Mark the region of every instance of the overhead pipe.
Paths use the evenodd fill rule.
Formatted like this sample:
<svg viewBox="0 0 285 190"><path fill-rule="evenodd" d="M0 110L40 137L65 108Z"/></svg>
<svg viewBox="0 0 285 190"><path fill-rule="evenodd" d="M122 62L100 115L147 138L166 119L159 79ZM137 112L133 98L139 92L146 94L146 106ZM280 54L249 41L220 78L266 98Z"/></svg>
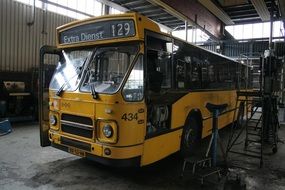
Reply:
<svg viewBox="0 0 285 190"><path fill-rule="evenodd" d="M185 22L185 39L188 43L188 23L186 19Z"/></svg>
<svg viewBox="0 0 285 190"><path fill-rule="evenodd" d="M273 29L274 13L274 1L272 0L271 3L270 18L270 29L269 44L269 50L271 51L273 48Z"/></svg>
<svg viewBox="0 0 285 190"><path fill-rule="evenodd" d="M43 17L42 28L42 34L47 34L47 29L46 31L47 25L47 0L43 0L42 3L43 1L42 6L43 12L42 19Z"/></svg>
<svg viewBox="0 0 285 190"><path fill-rule="evenodd" d="M32 16L31 21L27 22L27 25L30 26L34 25L35 19L35 11L36 13L35 8L36 10L35 1L37 0L33 0L32 14Z"/></svg>

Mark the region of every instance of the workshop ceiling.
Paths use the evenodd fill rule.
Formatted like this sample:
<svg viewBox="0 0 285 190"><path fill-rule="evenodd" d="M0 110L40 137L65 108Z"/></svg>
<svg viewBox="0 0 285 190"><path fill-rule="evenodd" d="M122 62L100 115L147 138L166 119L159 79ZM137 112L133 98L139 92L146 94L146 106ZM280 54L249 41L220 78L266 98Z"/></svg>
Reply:
<svg viewBox="0 0 285 190"><path fill-rule="evenodd" d="M137 1L129 0L111 0L111 2L115 3L131 11L139 12L141 14L148 17L149 18L171 29L175 28L179 26L184 25L185 22L183 18L179 18L178 16L171 13L162 7L157 4L152 2L153 1L141 0L135 0Z"/></svg>
<svg viewBox="0 0 285 190"><path fill-rule="evenodd" d="M209 0L198 0L199 4L200 3L222 21L225 19L223 17L229 16L228 17L232 22L228 21L228 22L224 24L237 24L252 23L268 21L270 20L270 13L272 2L272 0ZM115 3L131 11L135 11L140 13L152 19L157 22L166 26L170 28L176 28L177 26L184 25L184 20L177 18L177 15L173 15L172 11L170 11L159 5L159 1L153 0L111 0L110 2ZM277 17L281 18L281 17L285 18L285 9L284 0L275 0L273 10L274 8L274 13ZM214 12L219 10L225 14L219 15L221 13ZM178 13L182 11L179 10L174 10ZM178 4L183 1L176 1ZM188 1L191 2L191 0Z"/></svg>
<svg viewBox="0 0 285 190"><path fill-rule="evenodd" d="M235 24L240 24L253 23L270 21L270 13L272 4L272 0L250 0L252 1L246 0L216 0L215 2L217 6L221 8L230 18L233 22ZM273 11L276 18L281 18L281 8L284 9L284 7L281 7L279 1L274 1L273 7Z"/></svg>
<svg viewBox="0 0 285 190"><path fill-rule="evenodd" d="M285 20L285 0L181 0L177 1L173 0L135 0L137 1L129 0L97 0L108 5L124 11L134 11L146 16L160 24L166 26L170 30L174 30L178 28L184 28L186 20L188 23L188 27L196 26L205 31L213 37L221 39L221 25L231 25L252 23L265 22L270 21L270 15L271 7L273 7L274 19Z"/></svg>

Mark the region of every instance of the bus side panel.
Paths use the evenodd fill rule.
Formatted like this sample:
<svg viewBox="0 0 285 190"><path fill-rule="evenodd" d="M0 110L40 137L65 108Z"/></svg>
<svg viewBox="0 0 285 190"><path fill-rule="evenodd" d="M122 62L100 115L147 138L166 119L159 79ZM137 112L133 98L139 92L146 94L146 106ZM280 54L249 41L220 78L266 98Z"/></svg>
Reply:
<svg viewBox="0 0 285 190"><path fill-rule="evenodd" d="M228 112L224 114L219 116L218 121L218 128L220 129L232 123L233 121L234 111L229 111L231 112ZM208 118L208 119L203 120L203 125L202 138L203 138L211 134L212 132L212 122L213 122L212 118Z"/></svg>
<svg viewBox="0 0 285 190"><path fill-rule="evenodd" d="M182 129L172 132L145 140L144 144L144 148L141 161L141 166L147 165L155 162L162 159L171 154L179 150L180 148L180 143L181 141Z"/></svg>
<svg viewBox="0 0 285 190"><path fill-rule="evenodd" d="M173 104L172 109L171 127L174 128L184 126L186 119L188 115L191 110L196 109L200 110L203 118L210 116L210 112L209 114L205 107L207 101L208 102L217 103L217 95L214 93L222 93L220 92L206 91L208 92L191 92L186 95ZM179 116L179 117L176 116L180 115Z"/></svg>
<svg viewBox="0 0 285 190"><path fill-rule="evenodd" d="M203 138L211 134L212 122L211 114L205 107L206 103L210 102L216 104L224 104L224 103L228 104L227 110L234 109L235 105L236 97L236 90L229 90L225 91L213 91L195 92L191 92L183 97L175 103L172 107L172 113L171 125L171 129L179 127L184 126L186 118L191 110L196 109L200 110L202 115L203 121L203 125L202 138ZM224 114L219 117L219 127L221 128L229 124L233 121L233 111ZM177 113L179 113L179 117L177 117Z"/></svg>

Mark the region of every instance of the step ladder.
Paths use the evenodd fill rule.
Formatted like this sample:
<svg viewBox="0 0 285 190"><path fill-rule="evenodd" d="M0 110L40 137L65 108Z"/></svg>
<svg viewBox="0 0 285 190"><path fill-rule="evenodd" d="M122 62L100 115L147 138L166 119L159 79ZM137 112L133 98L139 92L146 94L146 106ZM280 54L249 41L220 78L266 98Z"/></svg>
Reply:
<svg viewBox="0 0 285 190"><path fill-rule="evenodd" d="M221 169L218 167L213 167L212 164L212 158L210 157L206 157L204 158L192 156L192 157L185 158L183 164L182 171L180 176L181 178L184 177L184 173L190 170L188 169L187 171L187 167L188 165L192 166L191 172L193 177L200 180L202 186L204 183L204 179L209 176L215 174L217 175L219 181L221 178Z"/></svg>
<svg viewBox="0 0 285 190"><path fill-rule="evenodd" d="M259 166L263 167L264 143L271 144L273 153L277 152L277 126L279 126L278 117L277 103L276 98L272 97L267 97L263 95L260 91L237 91L236 106L234 114L233 121L227 147L226 154L237 154L248 157L255 158L259 160ZM242 139L244 137L244 144L243 148L237 145L241 145Z"/></svg>

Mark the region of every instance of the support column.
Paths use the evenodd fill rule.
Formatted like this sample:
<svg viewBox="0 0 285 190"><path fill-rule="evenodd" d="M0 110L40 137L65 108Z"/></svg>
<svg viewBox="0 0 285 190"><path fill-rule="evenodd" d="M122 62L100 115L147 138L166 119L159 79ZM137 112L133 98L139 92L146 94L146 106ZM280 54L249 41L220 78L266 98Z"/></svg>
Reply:
<svg viewBox="0 0 285 190"><path fill-rule="evenodd" d="M185 40L188 41L188 23L186 19L185 22Z"/></svg>
<svg viewBox="0 0 285 190"><path fill-rule="evenodd" d="M102 15L106 15L110 14L110 6L106 5L107 4L102 3Z"/></svg>

